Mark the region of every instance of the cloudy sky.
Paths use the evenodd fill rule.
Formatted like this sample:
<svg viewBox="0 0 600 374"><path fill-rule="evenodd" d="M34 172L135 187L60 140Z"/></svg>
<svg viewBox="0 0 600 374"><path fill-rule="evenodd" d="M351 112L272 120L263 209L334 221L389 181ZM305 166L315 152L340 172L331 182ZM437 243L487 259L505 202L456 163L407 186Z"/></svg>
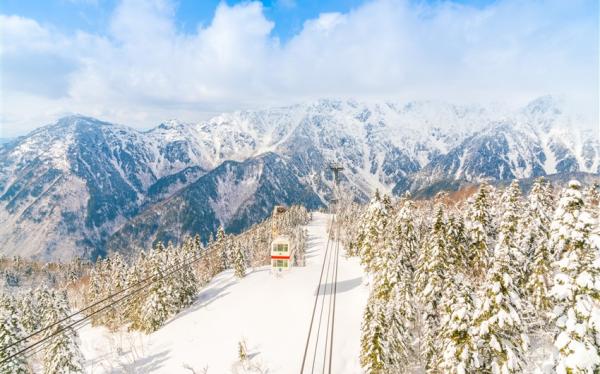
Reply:
<svg viewBox="0 0 600 374"><path fill-rule="evenodd" d="M392 0L358 1L279 0L256 2L177 0L59 0L37 1L3 0L0 6L0 137L17 136L72 112L147 129L170 117L194 122L224 111L287 104L323 97L349 97L366 100L439 100L458 103L479 103L498 102L519 106L541 95L552 94L567 99L591 124L598 124L599 44L598 0L498 0L426 1Z"/></svg>

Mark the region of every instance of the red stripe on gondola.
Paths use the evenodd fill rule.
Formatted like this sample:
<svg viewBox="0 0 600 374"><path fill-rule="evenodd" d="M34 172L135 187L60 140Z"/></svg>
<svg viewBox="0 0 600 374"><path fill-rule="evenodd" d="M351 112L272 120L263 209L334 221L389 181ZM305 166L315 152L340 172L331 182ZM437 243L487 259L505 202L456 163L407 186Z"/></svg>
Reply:
<svg viewBox="0 0 600 374"><path fill-rule="evenodd" d="M271 256L271 259L290 259L290 256Z"/></svg>

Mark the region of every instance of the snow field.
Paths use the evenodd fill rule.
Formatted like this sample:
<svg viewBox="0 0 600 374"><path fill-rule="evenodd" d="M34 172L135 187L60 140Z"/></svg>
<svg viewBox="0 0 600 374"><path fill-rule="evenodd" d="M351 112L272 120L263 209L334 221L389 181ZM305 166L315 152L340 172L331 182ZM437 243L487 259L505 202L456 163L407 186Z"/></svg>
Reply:
<svg viewBox="0 0 600 374"><path fill-rule="evenodd" d="M269 266L249 270L246 278L236 279L231 269L220 273L199 294L194 304L174 317L156 332L149 335L124 332L110 333L104 328L87 326L80 331L81 348L86 359L86 371L90 373L134 372L153 373L297 373L300 369L310 320L327 240L327 225L331 216L315 212L308 228L306 266L293 268L288 273L272 274ZM362 283L363 272L356 258L346 259L340 246L333 352L332 373L361 373L359 361L361 319L369 291ZM248 352L248 361L241 363L238 356L239 342L245 342Z"/></svg>

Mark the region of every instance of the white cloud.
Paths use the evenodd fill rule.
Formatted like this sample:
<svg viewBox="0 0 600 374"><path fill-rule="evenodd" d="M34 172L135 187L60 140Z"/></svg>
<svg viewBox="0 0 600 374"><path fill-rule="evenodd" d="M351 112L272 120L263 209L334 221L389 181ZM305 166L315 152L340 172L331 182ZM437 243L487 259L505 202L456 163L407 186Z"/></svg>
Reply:
<svg viewBox="0 0 600 374"><path fill-rule="evenodd" d="M78 112L140 127L149 127L167 118L199 120L220 111L280 104L326 96L348 96L367 99L435 99L456 102L498 101L519 104L548 93L561 95L578 104L577 108L593 123L598 123L598 36L597 5L592 1L551 1L528 2L504 0L481 9L443 2L431 6L400 0L380 0L369 2L347 13L326 13L305 22L303 29L285 44L271 34L274 24L265 17L260 3L244 3L235 6L219 5L211 23L190 34L183 33L176 28L174 4L166 0L124 0L115 8L107 35L92 35L81 32L65 35L32 20L13 16L0 16L2 74L1 125L5 137L49 122L62 114Z"/></svg>

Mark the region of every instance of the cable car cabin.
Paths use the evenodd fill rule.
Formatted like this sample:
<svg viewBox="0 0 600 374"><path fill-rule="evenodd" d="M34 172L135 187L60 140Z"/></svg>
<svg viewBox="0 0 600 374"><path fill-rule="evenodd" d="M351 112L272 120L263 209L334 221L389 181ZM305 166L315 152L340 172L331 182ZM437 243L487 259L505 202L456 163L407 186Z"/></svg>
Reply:
<svg viewBox="0 0 600 374"><path fill-rule="evenodd" d="M272 269L278 271L287 270L291 268L293 263L294 258L294 254L291 248L289 237L284 235L280 235L273 240L271 246L271 261Z"/></svg>

